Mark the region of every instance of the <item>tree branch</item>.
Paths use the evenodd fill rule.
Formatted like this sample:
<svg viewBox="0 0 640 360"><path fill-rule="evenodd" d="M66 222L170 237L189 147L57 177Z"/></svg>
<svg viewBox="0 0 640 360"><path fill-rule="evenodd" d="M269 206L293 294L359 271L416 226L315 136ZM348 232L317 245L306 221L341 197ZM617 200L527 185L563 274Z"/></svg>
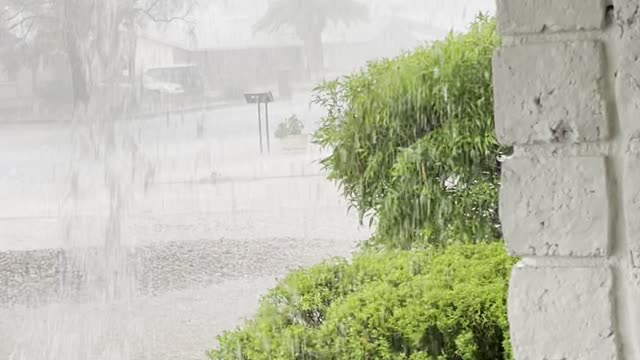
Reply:
<svg viewBox="0 0 640 360"><path fill-rule="evenodd" d="M40 16L34 15L32 16L28 16L24 17L19 21L9 26L8 30L13 30L22 25L26 23L26 22L30 22L32 27L33 24L35 19L41 18Z"/></svg>
<svg viewBox="0 0 640 360"><path fill-rule="evenodd" d="M153 13L153 9L163 0L155 0L149 7L145 9L141 8L135 9L137 11L143 14L153 22L162 23L171 23L175 21L183 21L188 24L191 23L186 19L191 13L195 5L195 2L192 2L188 9L180 16L159 16Z"/></svg>

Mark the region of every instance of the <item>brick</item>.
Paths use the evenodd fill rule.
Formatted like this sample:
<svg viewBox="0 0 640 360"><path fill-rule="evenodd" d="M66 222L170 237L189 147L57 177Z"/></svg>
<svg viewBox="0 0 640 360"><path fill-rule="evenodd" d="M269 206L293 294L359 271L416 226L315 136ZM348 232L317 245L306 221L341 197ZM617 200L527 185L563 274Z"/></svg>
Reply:
<svg viewBox="0 0 640 360"><path fill-rule="evenodd" d="M621 42L621 47L617 65L617 75L615 80L616 88L616 103L618 107L618 113L621 127L625 131L621 134L627 141L631 138L636 137L640 134L640 124L637 120L640 116L640 41L625 41Z"/></svg>
<svg viewBox="0 0 640 360"><path fill-rule="evenodd" d="M612 275L609 268L544 268L518 265L514 268L511 279L508 303L508 311L511 330L511 339L515 359L524 360L558 359L573 360L613 360L618 358L612 308Z"/></svg>
<svg viewBox="0 0 640 360"><path fill-rule="evenodd" d="M637 1L621 0L614 0L614 14L615 28L620 32L618 37L626 41L637 41L640 37L640 5ZM622 49L626 49L623 46Z"/></svg>
<svg viewBox="0 0 640 360"><path fill-rule="evenodd" d="M500 215L503 233L510 253L517 256L557 256L598 257L608 254L609 210L604 157L574 157L549 159L515 158L509 159L503 164L502 181L500 193Z"/></svg>
<svg viewBox="0 0 640 360"><path fill-rule="evenodd" d="M603 45L595 41L576 41L574 42L555 42L502 48L496 52L493 63L494 75L494 94L496 133L499 141L505 145L543 143L572 143L604 140L608 139L609 133L607 119L605 89L603 73L604 65Z"/></svg>
<svg viewBox="0 0 640 360"><path fill-rule="evenodd" d="M516 34L546 32L573 31L578 30L594 30L601 29L605 22L606 6L604 0L497 0L497 11L499 23L499 29L502 34Z"/></svg>
<svg viewBox="0 0 640 360"><path fill-rule="evenodd" d="M627 154L624 167L624 195L623 199L625 210L626 230L627 236L634 250L640 253L640 164L640 154L637 153ZM633 263L635 267L640 268L640 258L637 258Z"/></svg>

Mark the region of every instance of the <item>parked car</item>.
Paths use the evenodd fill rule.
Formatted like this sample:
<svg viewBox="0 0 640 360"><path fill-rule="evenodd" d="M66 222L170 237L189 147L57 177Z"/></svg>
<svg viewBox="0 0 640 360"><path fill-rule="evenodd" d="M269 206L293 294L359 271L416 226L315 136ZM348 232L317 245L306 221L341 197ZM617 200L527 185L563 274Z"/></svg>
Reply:
<svg viewBox="0 0 640 360"><path fill-rule="evenodd" d="M200 95L204 93L204 88L201 74L197 66L193 64L181 64L168 66L151 68L146 70L143 75L143 86L144 90L165 95Z"/></svg>

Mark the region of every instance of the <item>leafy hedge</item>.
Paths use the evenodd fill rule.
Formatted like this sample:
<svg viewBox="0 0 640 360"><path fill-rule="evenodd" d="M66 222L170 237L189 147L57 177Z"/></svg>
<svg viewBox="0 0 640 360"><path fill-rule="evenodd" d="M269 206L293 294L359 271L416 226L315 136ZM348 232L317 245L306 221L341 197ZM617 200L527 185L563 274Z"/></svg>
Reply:
<svg viewBox="0 0 640 360"><path fill-rule="evenodd" d="M317 142L334 151L324 162L332 178L340 183L352 206L359 210L362 218L369 214L376 223L376 234L369 247L351 262L338 259L292 273L262 299L257 315L241 328L220 336L220 348L209 353L210 359L240 360L337 359L482 360L511 359L506 311L506 297L510 270L516 260L506 256L500 243L490 243L500 238L497 205L499 156L507 150L499 147L494 137L491 78L491 56L499 43L494 20L481 16L466 34L450 36L445 40L394 59L372 63L365 70L337 81L326 83L316 90L315 101L329 112L316 136Z"/></svg>
<svg viewBox="0 0 640 360"><path fill-rule="evenodd" d="M450 242L482 242L501 238L497 210L497 195L499 167L498 157L502 151L494 136L491 60L493 52L500 42L493 19L480 17L464 35L451 35L445 40L394 59L372 63L363 71L323 85L316 89L315 101L326 109L328 114L315 138L318 143L334 151L323 163L330 173L330 178L338 181L353 206L359 210L362 217L368 214L378 223L374 244L403 249L422 248L432 245L445 245Z"/></svg>
<svg viewBox="0 0 640 360"><path fill-rule="evenodd" d="M455 245L442 252L431 251L370 253L357 256L351 263L338 259L292 273L262 299L257 315L240 329L223 335L220 339L220 350L213 350L208 354L210 359L252 359L334 359L491 360L511 358L506 315L506 298L508 279L514 260L508 257L499 244L484 245Z"/></svg>

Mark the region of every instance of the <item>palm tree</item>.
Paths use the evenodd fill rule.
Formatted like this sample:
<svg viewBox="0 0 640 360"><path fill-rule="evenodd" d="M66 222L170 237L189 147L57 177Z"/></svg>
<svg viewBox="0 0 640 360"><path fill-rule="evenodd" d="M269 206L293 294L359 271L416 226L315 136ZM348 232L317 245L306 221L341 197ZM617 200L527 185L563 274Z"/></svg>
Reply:
<svg viewBox="0 0 640 360"><path fill-rule="evenodd" d="M321 72L324 67L324 61L322 41L322 34L329 22L349 24L354 21L366 20L368 11L367 6L355 0L274 0L270 4L266 13L254 26L255 31L275 32L284 27L292 28L304 45L304 52L307 64L307 70L312 73Z"/></svg>

